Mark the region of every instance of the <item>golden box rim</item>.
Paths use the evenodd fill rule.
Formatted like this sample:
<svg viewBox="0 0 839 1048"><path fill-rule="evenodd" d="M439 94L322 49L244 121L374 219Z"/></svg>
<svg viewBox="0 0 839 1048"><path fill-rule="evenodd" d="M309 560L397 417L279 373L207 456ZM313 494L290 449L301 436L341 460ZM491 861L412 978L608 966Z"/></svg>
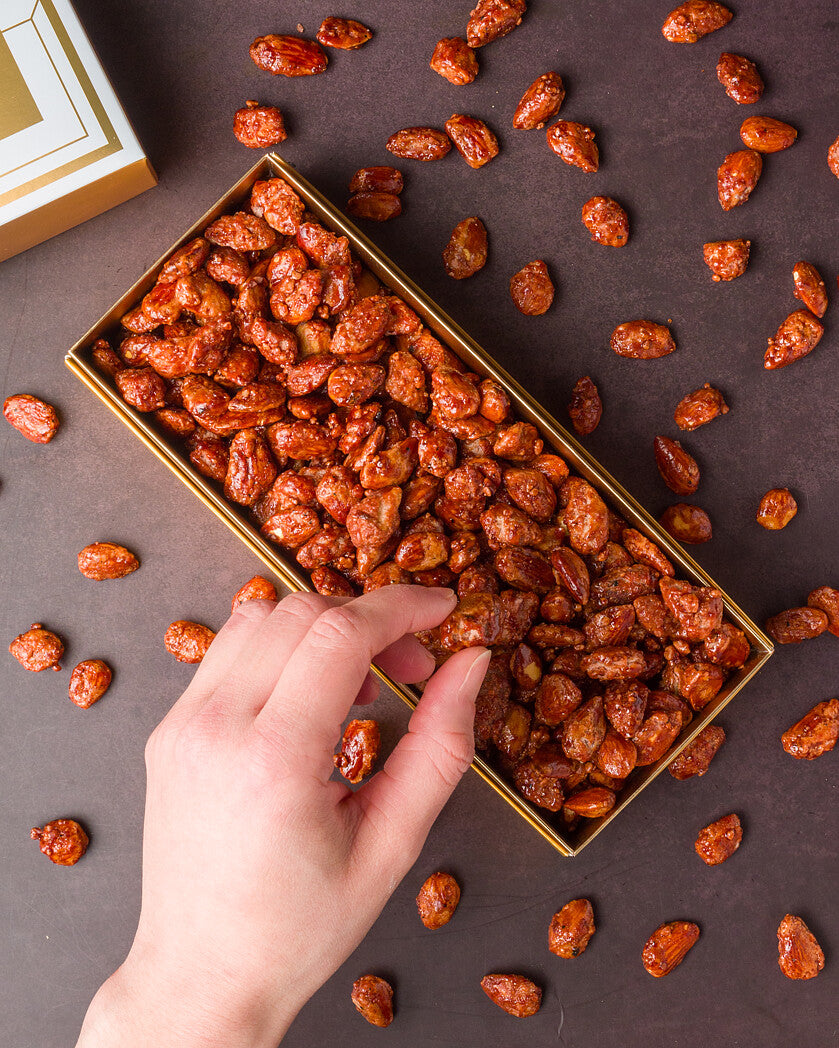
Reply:
<svg viewBox="0 0 839 1048"><path fill-rule="evenodd" d="M120 317L150 289L162 264L175 250L203 231L212 220L246 198L255 181L268 177L284 177L300 195L311 212L349 240L351 247L371 271L409 303L436 334L476 371L503 384L518 414L538 427L543 437L584 477L592 482L624 517L647 532L695 583L714 586L721 591L728 618L744 631L753 649L749 660L701 712L659 761L635 773L634 780L608 814L595 820L586 820L575 841L569 841L533 806L520 796L483 757L476 755L471 767L562 855L573 858L626 808L718 714L763 666L773 652L773 643L737 604L596 460L450 317L290 164L272 152L264 156L171 246L71 349L64 359L67 366L248 548L292 590L313 589L305 575L270 545L233 505L224 500L207 480L135 410L131 408L84 357L84 350L114 327ZM420 695L374 668L379 677L413 709Z"/></svg>

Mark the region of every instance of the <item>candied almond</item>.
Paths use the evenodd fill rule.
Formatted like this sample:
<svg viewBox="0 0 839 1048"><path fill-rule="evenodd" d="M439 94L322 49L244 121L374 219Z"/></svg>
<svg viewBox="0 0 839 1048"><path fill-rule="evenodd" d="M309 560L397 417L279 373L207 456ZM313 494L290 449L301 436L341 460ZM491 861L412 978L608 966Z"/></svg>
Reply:
<svg viewBox="0 0 839 1048"><path fill-rule="evenodd" d="M269 581L258 575L253 577L247 582L234 594L231 604L231 614L242 604L251 600L262 600L276 602L278 598L275 586Z"/></svg>
<svg viewBox="0 0 839 1048"><path fill-rule="evenodd" d="M371 190L373 191L361 191L351 196L348 201L347 210L353 215L367 220L382 222L399 216L402 212L402 206L399 196L393 193Z"/></svg>
<svg viewBox="0 0 839 1048"><path fill-rule="evenodd" d="M513 117L513 127L517 129L540 129L559 111L565 96L565 89L561 78L556 72L548 72L536 78L526 90L518 104Z"/></svg>
<svg viewBox="0 0 839 1048"><path fill-rule="evenodd" d="M807 308L818 318L822 318L827 308L827 298L825 284L819 273L811 263L804 261L798 261L793 268L794 292L794 297L802 301Z"/></svg>
<svg viewBox="0 0 839 1048"><path fill-rule="evenodd" d="M662 27L662 33L668 41L676 43L694 43L704 36L725 26L734 16L729 9L714 0L684 0L686 1L669 13Z"/></svg>
<svg viewBox="0 0 839 1048"><path fill-rule="evenodd" d="M781 738L783 748L789 754L797 759L813 760L832 750L835 746L839 735L839 700L834 699L818 703L799 721L784 732Z"/></svg>
<svg viewBox="0 0 839 1048"><path fill-rule="evenodd" d="M350 179L349 190L351 194L368 191L376 191L390 193L398 195L402 192L404 182L402 174L398 169L385 165L359 168Z"/></svg>
<svg viewBox="0 0 839 1048"><path fill-rule="evenodd" d="M69 699L80 708L87 709L100 699L104 695L111 683L112 677L112 672L106 663L99 659L91 659L80 662L72 672L69 684Z"/></svg>
<svg viewBox="0 0 839 1048"><path fill-rule="evenodd" d="M462 86L472 83L477 76L479 70L478 59L475 51L462 37L451 37L440 39L435 46L430 63L430 68L456 86Z"/></svg>
<svg viewBox="0 0 839 1048"><path fill-rule="evenodd" d="M703 245L703 259L712 272L712 278L713 282L730 281L742 275L746 270L748 264L751 241L741 238L731 240L710 242Z"/></svg>
<svg viewBox="0 0 839 1048"><path fill-rule="evenodd" d="M828 167L835 176L839 179L839 135L828 148L827 159Z"/></svg>
<svg viewBox="0 0 839 1048"><path fill-rule="evenodd" d="M200 624L187 620L177 620L169 625L164 636L164 644L168 652L181 662L192 664L201 662L216 635L212 630Z"/></svg>
<svg viewBox="0 0 839 1048"><path fill-rule="evenodd" d="M802 980L814 978L824 967L825 961L824 954L817 940L801 917L786 914L780 924L777 932L779 956L779 965L784 975L791 979Z"/></svg>
<svg viewBox="0 0 839 1048"><path fill-rule="evenodd" d="M327 56L318 43L304 38L287 35L270 34L255 39L250 49L251 59L259 68L272 74L293 77L315 75L321 73L326 69L328 62Z"/></svg>
<svg viewBox="0 0 839 1048"><path fill-rule="evenodd" d="M542 315L550 308L555 294L555 288L544 261L537 260L527 264L510 279L510 293L514 303L521 313L529 316Z"/></svg>
<svg viewBox="0 0 839 1048"><path fill-rule="evenodd" d="M353 985L351 995L352 1003L365 1020L372 1025L379 1027L386 1027L390 1025L394 1018L393 1005L393 989L387 981L375 975L367 974L356 980Z"/></svg>
<svg viewBox="0 0 839 1048"><path fill-rule="evenodd" d="M728 211L745 203L754 189L762 172L762 159L759 152L747 149L732 152L725 157L717 172L718 199L723 210Z"/></svg>
<svg viewBox="0 0 839 1048"><path fill-rule="evenodd" d="M796 514L798 510L797 502L791 493L787 488L769 489L762 497L756 516L757 522L764 528L768 530L780 530L787 526Z"/></svg>
<svg viewBox="0 0 839 1048"><path fill-rule="evenodd" d="M732 813L721 818L703 828L700 832L695 843L695 850L706 865L711 866L718 865L727 860L738 849L742 839L742 830L739 818L736 814Z"/></svg>
<svg viewBox="0 0 839 1048"><path fill-rule="evenodd" d="M739 104L752 104L758 101L764 91L764 83L754 63L745 57L724 51L721 55L716 68L717 77L726 90L726 94Z"/></svg>
<svg viewBox="0 0 839 1048"><path fill-rule="evenodd" d="M490 974L481 979L481 987L492 1002L509 1014L517 1018L533 1016L541 1007L542 990L535 983L521 975L509 974Z"/></svg>
<svg viewBox="0 0 839 1048"><path fill-rule="evenodd" d="M695 777L700 777L706 773L711 762L725 740L725 732L722 727L712 724L703 729L681 752L669 765L669 770L672 777L680 781Z"/></svg>
<svg viewBox="0 0 839 1048"><path fill-rule="evenodd" d="M761 153L772 153L784 150L790 147L797 137L797 130L790 125L772 118L760 116L752 116L745 119L740 127L740 136L743 142L748 148Z"/></svg>
<svg viewBox="0 0 839 1048"><path fill-rule="evenodd" d="M422 885L416 900L420 918L425 927L431 930L435 930L450 922L460 901L461 891L456 879L448 873L438 872L431 875Z"/></svg>
<svg viewBox="0 0 839 1048"><path fill-rule="evenodd" d="M629 232L628 216L622 206L613 199L605 196L595 196L588 200L582 207L582 221L590 233L592 241L611 247L622 247L627 243Z"/></svg>
<svg viewBox="0 0 839 1048"><path fill-rule="evenodd" d="M473 116L455 113L445 123L446 132L458 151L470 167L477 169L485 165L497 155L499 151L497 138L485 122Z"/></svg>
<svg viewBox="0 0 839 1048"><path fill-rule="evenodd" d="M110 580L122 578L136 571L140 565L136 556L126 548L120 545L108 542L97 542L87 546L78 553L78 566L81 573L87 578L93 580Z"/></svg>
<svg viewBox="0 0 839 1048"><path fill-rule="evenodd" d="M568 412L575 430L579 435L584 436L590 435L597 428L602 416L602 404L597 387L588 375L578 380L572 391L571 401L568 407Z"/></svg>
<svg viewBox="0 0 839 1048"><path fill-rule="evenodd" d="M488 249L487 230L479 218L472 216L462 220L455 226L449 241L442 254L447 275L457 280L469 278L482 269L486 262Z"/></svg>
<svg viewBox="0 0 839 1048"><path fill-rule="evenodd" d="M478 48L496 40L509 33L519 25L526 10L526 0L477 0L475 8L471 11L467 27L467 41L470 47Z"/></svg>
<svg viewBox="0 0 839 1048"><path fill-rule="evenodd" d="M808 596L807 605L822 611L828 616L828 629L834 636L839 636L839 590L828 586L822 586L812 591Z"/></svg>
<svg viewBox="0 0 839 1048"><path fill-rule="evenodd" d="M679 428L684 431L692 431L720 416L728 413L729 409L720 391L713 387L709 383L705 383L702 387L688 394L680 401L675 410L674 417Z"/></svg>
<svg viewBox="0 0 839 1048"><path fill-rule="evenodd" d="M62 668L59 663L64 651L64 645L56 634L44 628L41 623L33 623L29 630L16 637L10 645L8 650L24 668L32 672L40 672L47 669L58 671Z"/></svg>
<svg viewBox="0 0 839 1048"><path fill-rule="evenodd" d="M49 443L54 437L59 427L59 421L55 409L49 404L29 394L17 394L7 397L4 403L3 413L6 421L32 442L40 444Z"/></svg>
<svg viewBox="0 0 839 1048"><path fill-rule="evenodd" d="M588 173L597 172L599 164L599 150L595 140L595 132L589 127L578 122L560 121L548 129L546 133L548 144L555 154L568 165L575 166Z"/></svg>
<svg viewBox="0 0 839 1048"><path fill-rule="evenodd" d="M777 369L785 367L809 354L819 342L824 332L824 326L806 308L793 312L783 321L775 335L768 339L768 346L764 356L764 369Z"/></svg>
<svg viewBox="0 0 839 1048"><path fill-rule="evenodd" d="M41 852L55 864L65 866L75 865L85 853L89 843L89 837L79 823L71 819L57 819L47 823L42 827L34 827L30 833L30 838L38 841Z"/></svg>
<svg viewBox="0 0 839 1048"><path fill-rule="evenodd" d="M320 25L316 38L320 44L337 49L346 50L353 50L368 42L372 37L372 31L361 23L355 20L336 17L326 17Z"/></svg>
<svg viewBox="0 0 839 1048"><path fill-rule="evenodd" d="M549 950L557 956L567 959L575 958L585 951L596 929L592 905L588 899L576 899L570 901L554 914L550 924L548 935Z"/></svg>
<svg viewBox="0 0 839 1048"><path fill-rule="evenodd" d="M616 327L611 336L610 344L613 351L618 355L626 358L643 360L656 359L671 353L677 348L668 327L648 320L641 319L623 323Z"/></svg>
<svg viewBox="0 0 839 1048"><path fill-rule="evenodd" d="M680 495L692 494L697 490L700 478L700 470L694 458L684 449L680 443L662 435L657 435L654 442L654 450L656 463L663 480L671 490Z"/></svg>
<svg viewBox="0 0 839 1048"><path fill-rule="evenodd" d="M765 624L766 631L775 642L780 644L797 643L817 637L827 630L829 623L827 614L819 609L808 607L801 607L787 610L769 618Z"/></svg>
<svg viewBox="0 0 839 1048"><path fill-rule="evenodd" d="M676 921L663 924L649 938L642 951L642 963L649 974L657 978L665 976L681 963L699 938L700 930L696 924L684 921Z"/></svg>
<svg viewBox="0 0 839 1048"><path fill-rule="evenodd" d="M334 765L344 778L351 783L356 784L369 774L377 757L380 743L380 731L378 723L374 720L366 720L352 719L344 731L339 752L333 758Z"/></svg>
<svg viewBox="0 0 839 1048"><path fill-rule="evenodd" d="M261 106L258 101L248 100L243 108L238 109L234 116L234 134L241 143L249 148L266 149L281 143L288 137L281 111L273 106Z"/></svg>
<svg viewBox="0 0 839 1048"><path fill-rule="evenodd" d="M403 159L413 159L426 162L440 159L448 154L452 146L452 142L444 132L434 128L426 127L408 127L396 132L387 140L386 147L388 151Z"/></svg>

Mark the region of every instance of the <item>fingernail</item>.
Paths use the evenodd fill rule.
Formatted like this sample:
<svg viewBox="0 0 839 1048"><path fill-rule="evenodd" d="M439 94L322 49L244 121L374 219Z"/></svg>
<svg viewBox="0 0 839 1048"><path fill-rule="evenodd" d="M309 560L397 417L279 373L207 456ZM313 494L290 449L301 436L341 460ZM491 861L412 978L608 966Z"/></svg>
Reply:
<svg viewBox="0 0 839 1048"><path fill-rule="evenodd" d="M469 695L473 702L477 695L491 659L492 653L489 649L484 649L481 655L476 657L461 685L459 691L459 697Z"/></svg>

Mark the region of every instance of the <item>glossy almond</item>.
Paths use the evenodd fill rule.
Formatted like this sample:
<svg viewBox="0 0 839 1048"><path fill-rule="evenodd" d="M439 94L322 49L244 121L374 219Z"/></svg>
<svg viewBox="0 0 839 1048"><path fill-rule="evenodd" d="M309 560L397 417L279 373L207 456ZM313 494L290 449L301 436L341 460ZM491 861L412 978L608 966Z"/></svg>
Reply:
<svg viewBox="0 0 839 1048"><path fill-rule="evenodd" d="M413 159L427 162L440 159L448 154L452 146L451 140L444 132L434 128L426 127L408 127L396 132L387 140L386 147L392 154L405 159Z"/></svg>
<svg viewBox="0 0 839 1048"><path fill-rule="evenodd" d="M431 930L435 930L447 924L452 918L460 900L461 894L460 888L454 877L447 873L439 872L433 874L422 884L416 900L419 916L425 927Z"/></svg>
<svg viewBox="0 0 839 1048"><path fill-rule="evenodd" d="M591 235L592 241L606 246L621 247L627 243L629 234L629 223L627 213L619 203L610 197L596 196L588 200L582 207L582 220Z"/></svg>
<svg viewBox="0 0 839 1048"><path fill-rule="evenodd" d="M631 359L647 360L660 358L675 351L676 346L669 329L666 325L646 320L636 320L620 324L613 332L610 342L611 348L617 355Z"/></svg>
<svg viewBox="0 0 839 1048"><path fill-rule="evenodd" d="M71 819L56 819L40 827L35 827L30 832L30 838L38 841L41 852L55 864L63 866L71 866L76 864L86 852L89 842L88 836L79 823Z"/></svg>
<svg viewBox="0 0 839 1048"><path fill-rule="evenodd" d="M351 994L352 1003L365 1020L372 1025L379 1027L386 1027L390 1025L394 1018L393 1003L393 989L387 981L377 976L369 974L361 977L354 982Z"/></svg>
<svg viewBox="0 0 839 1048"><path fill-rule="evenodd" d="M497 155L499 151L497 138L485 122L473 116L455 113L445 123L446 132L458 151L470 167L477 169L485 165Z"/></svg>
<svg viewBox="0 0 839 1048"><path fill-rule="evenodd" d="M55 409L47 403L29 394L16 394L5 399L3 410L4 418L27 439L37 444L47 444L52 440L59 428L59 421Z"/></svg>
<svg viewBox="0 0 839 1048"><path fill-rule="evenodd" d="M680 781L695 777L700 777L706 773L713 759L725 740L725 732L722 727L712 724L703 729L692 742L688 744L669 766L669 770L672 777Z"/></svg>
<svg viewBox="0 0 839 1048"><path fill-rule="evenodd" d="M824 954L817 940L801 917L788 914L782 919L777 932L779 956L779 965L784 975L791 979L802 980L814 978L824 968L825 962Z"/></svg>
<svg viewBox="0 0 839 1048"><path fill-rule="evenodd" d="M560 121L546 131L548 144L555 154L568 165L575 166L588 173L597 172L599 165L599 150L595 140L595 132L589 127L581 123L569 121Z"/></svg>
<svg viewBox="0 0 839 1048"><path fill-rule="evenodd" d="M295 36L270 34L256 39L251 46L250 55L255 64L261 69L276 75L291 77L315 75L321 73L326 69L328 62L327 56L317 42Z"/></svg>
<svg viewBox="0 0 839 1048"><path fill-rule="evenodd" d="M768 490L761 498L756 517L758 523L767 530L780 530L787 526L796 514L798 510L797 502L787 487Z"/></svg>
<svg viewBox="0 0 839 1048"><path fill-rule="evenodd" d="M377 191L361 191L350 197L347 204L347 209L353 216L372 221L384 222L399 216L402 212L402 207L399 197L393 193Z"/></svg>
<svg viewBox="0 0 839 1048"><path fill-rule="evenodd" d="M474 48L479 48L506 35L519 25L526 10L526 0L477 0L476 6L472 9L467 25L467 43Z"/></svg>
<svg viewBox="0 0 839 1048"><path fill-rule="evenodd" d="M839 590L828 586L822 586L812 591L808 596L807 605L822 611L828 616L828 629L834 636L839 636Z"/></svg>
<svg viewBox="0 0 839 1048"><path fill-rule="evenodd" d="M586 818L598 818L608 813L614 806L616 802L616 795L614 791L605 787L597 786L591 786L567 797L564 804L564 810Z"/></svg>
<svg viewBox="0 0 839 1048"><path fill-rule="evenodd" d="M339 751L333 758L334 766L347 781L353 784L357 784L370 773L378 755L380 740L380 731L378 723L374 720L351 719L343 734Z"/></svg>
<svg viewBox="0 0 839 1048"><path fill-rule="evenodd" d="M90 580L109 580L122 578L139 569L139 561L133 553L124 547L110 542L97 542L87 546L78 553L78 566L81 573Z"/></svg>
<svg viewBox="0 0 839 1048"><path fill-rule="evenodd" d="M475 79L479 70L477 55L474 49L469 45L465 39L458 37L442 38L435 46L430 63L430 68L456 86L462 86L472 83Z"/></svg>
<svg viewBox="0 0 839 1048"><path fill-rule="evenodd" d="M404 184L403 176L398 169L385 165L359 168L350 179L349 190L352 195L361 192L375 191L399 195L402 191Z"/></svg>
<svg viewBox="0 0 839 1048"><path fill-rule="evenodd" d="M798 261L793 268L794 296L801 301L816 317L820 318L824 316L828 303L825 284L815 267L807 261Z"/></svg>
<svg viewBox="0 0 839 1048"><path fill-rule="evenodd" d="M724 86L727 95L739 104L752 104L758 101L764 91L764 84L755 64L743 56L727 52L723 52L720 57L716 70L717 76L720 82Z"/></svg>
<svg viewBox="0 0 839 1048"><path fill-rule="evenodd" d="M255 100L249 100L243 108L238 109L234 115L234 134L241 143L249 148L268 149L283 142L287 137L283 116L278 108L271 106L261 106Z"/></svg>
<svg viewBox="0 0 839 1048"><path fill-rule="evenodd" d="M687 0L668 14L662 27L662 33L668 41L676 43L694 43L704 36L725 26L733 17L732 12L723 5L712 0Z"/></svg>
<svg viewBox="0 0 839 1048"><path fill-rule="evenodd" d="M215 636L214 632L201 624L187 620L177 620L169 625L164 636L165 649L179 661L184 663L193 664L201 662Z"/></svg>
<svg viewBox="0 0 839 1048"><path fill-rule="evenodd" d="M561 78L556 72L548 72L538 77L527 89L518 104L513 117L513 127L517 129L541 129L559 110L565 97L565 89Z"/></svg>
<svg viewBox="0 0 839 1048"><path fill-rule="evenodd" d="M602 416L602 404L597 387L588 375L578 380L572 391L571 401L568 407L568 412L575 430L579 435L588 436L596 429Z"/></svg>
<svg viewBox="0 0 839 1048"><path fill-rule="evenodd" d="M548 946L550 951L561 958L570 959L577 957L585 951L596 929L592 905L588 899L573 899L554 914L549 927L548 936Z"/></svg>
<svg viewBox="0 0 839 1048"><path fill-rule="evenodd" d="M764 369L777 369L785 367L809 354L819 342L824 332L824 326L807 310L802 309L793 312L785 319L774 336L768 339L768 346L764 356Z"/></svg>
<svg viewBox="0 0 839 1048"><path fill-rule="evenodd" d="M790 125L772 118L759 116L752 116L743 121L740 130L740 137L747 147L761 153L773 153L787 149L794 143L797 137L797 130Z"/></svg>
<svg viewBox="0 0 839 1048"><path fill-rule="evenodd" d="M550 307L553 301L555 289L545 262L540 259L527 264L510 279L510 293L514 303L521 313L531 316L544 314Z"/></svg>
<svg viewBox="0 0 839 1048"><path fill-rule="evenodd" d="M320 44L337 49L352 50L361 46L372 38L372 31L361 23L355 20L336 17L328 17L323 20L317 34L317 39Z"/></svg>
<svg viewBox="0 0 839 1048"><path fill-rule="evenodd" d="M784 732L781 739L784 750L797 759L813 760L832 750L839 738L839 700L833 699L816 704L800 721Z"/></svg>
<svg viewBox="0 0 839 1048"><path fill-rule="evenodd" d="M449 242L443 252L443 259L446 272L454 279L465 279L474 275L482 269L486 262L488 250L488 241L486 228L479 218L473 216L462 220L455 227L451 235Z"/></svg>
<svg viewBox="0 0 839 1048"><path fill-rule="evenodd" d="M542 991L535 983L521 975L509 974L490 974L481 979L481 987L492 1002L509 1014L518 1018L531 1016L537 1013L541 1005Z"/></svg>
<svg viewBox="0 0 839 1048"><path fill-rule="evenodd" d="M737 278L745 272L748 265L751 241L741 238L737 239L705 243L703 247L703 259L711 271L713 282L727 282Z"/></svg>
<svg viewBox="0 0 839 1048"><path fill-rule="evenodd" d="M91 659L80 662L72 672L69 684L69 698L74 704L83 709L89 708L104 695L111 683L112 677L112 672L106 663L99 659Z"/></svg>
<svg viewBox="0 0 839 1048"><path fill-rule="evenodd" d="M695 851L707 866L714 866L723 863L738 849L742 840L742 829L739 818L736 814L732 813L721 818L703 828L700 832L695 843Z"/></svg>
<svg viewBox="0 0 839 1048"><path fill-rule="evenodd" d="M654 448L656 463L663 480L671 490L680 495L693 494L698 488L700 477L699 467L695 460L679 442L662 435L655 437Z"/></svg>
<svg viewBox="0 0 839 1048"><path fill-rule="evenodd" d="M761 176L763 162L760 153L745 148L728 154L718 169L717 174L718 199L723 210L727 211L746 202Z"/></svg>
<svg viewBox="0 0 839 1048"><path fill-rule="evenodd" d="M44 628L41 623L33 623L29 630L16 637L11 643L8 650L24 668L32 672L40 672L50 668L56 671L61 669L59 661L64 653L64 645L60 638L53 632Z"/></svg>
<svg viewBox="0 0 839 1048"><path fill-rule="evenodd" d="M706 382L702 387L686 395L678 404L674 413L674 419L679 428L684 431L692 431L708 423L719 416L729 413L729 409L721 392Z"/></svg>
<svg viewBox="0 0 839 1048"><path fill-rule="evenodd" d="M260 576L254 576L239 589L233 597L231 603L231 613L242 604L251 600L260 600L276 602L278 598L275 586L269 581Z"/></svg>
<svg viewBox="0 0 839 1048"><path fill-rule="evenodd" d="M649 938L642 951L642 963L649 974L657 978L667 975L682 962L689 951L696 943L700 934L700 929L696 924L684 921L676 921L663 924Z"/></svg>
<svg viewBox="0 0 839 1048"><path fill-rule="evenodd" d="M808 607L801 607L787 610L769 618L765 624L766 631L775 642L781 644L796 643L819 636L828 629L829 622L827 614L819 609Z"/></svg>

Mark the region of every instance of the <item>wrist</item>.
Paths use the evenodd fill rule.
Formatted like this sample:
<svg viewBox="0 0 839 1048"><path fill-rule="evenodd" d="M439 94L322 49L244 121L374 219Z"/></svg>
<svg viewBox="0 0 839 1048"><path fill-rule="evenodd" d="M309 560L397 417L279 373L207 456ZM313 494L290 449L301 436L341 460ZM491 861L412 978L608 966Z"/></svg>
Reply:
<svg viewBox="0 0 839 1048"><path fill-rule="evenodd" d="M275 1048L293 1020L296 1009L285 1014L276 1001L254 992L246 998L240 992L225 994L216 981L200 986L194 975L167 970L150 960L140 960L131 955L103 985L92 1000L76 1048L220 1048Z"/></svg>

